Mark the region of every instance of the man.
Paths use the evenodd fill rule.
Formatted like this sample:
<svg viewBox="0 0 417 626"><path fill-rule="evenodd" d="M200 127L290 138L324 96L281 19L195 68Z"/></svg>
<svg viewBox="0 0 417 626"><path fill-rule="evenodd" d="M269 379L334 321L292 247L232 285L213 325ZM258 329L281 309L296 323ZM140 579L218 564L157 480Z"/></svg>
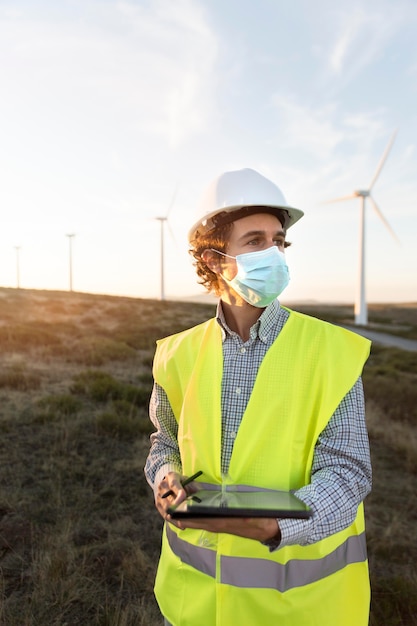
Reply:
<svg viewBox="0 0 417 626"><path fill-rule="evenodd" d="M224 173L211 184L203 197L198 222L190 229L189 238L200 281L220 298L215 319L158 342L154 365L154 387L149 412L155 427L145 472L155 494L156 508L166 521L155 592L166 623L175 626L367 626L369 615L369 586L362 501L371 489L371 474L368 439L365 424L361 373L369 352L369 342L355 334L280 306L277 298L290 280L284 254L287 231L304 213L289 206L276 185L251 169ZM168 507L185 499L202 482L214 485L244 485L264 489L290 490L312 508L311 519L230 518L173 521L167 513ZM181 482L199 470L204 474L186 489Z"/></svg>

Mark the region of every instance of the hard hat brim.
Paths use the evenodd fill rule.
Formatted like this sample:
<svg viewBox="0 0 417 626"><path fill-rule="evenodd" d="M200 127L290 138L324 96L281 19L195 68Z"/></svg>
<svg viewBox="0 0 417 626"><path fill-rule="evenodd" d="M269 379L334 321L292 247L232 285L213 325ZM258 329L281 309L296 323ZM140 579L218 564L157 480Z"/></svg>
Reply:
<svg viewBox="0 0 417 626"><path fill-rule="evenodd" d="M201 234L206 234L215 228L217 224L212 220L215 216L221 213L232 213L244 208L248 207L248 209L252 206L258 209L256 212L260 213L259 206L265 206L269 213L273 213L276 208L277 217L284 212L288 216L283 226L286 231L297 222L305 214L302 210L287 206L288 205L274 205L270 204L266 205L253 205L245 203L233 206L219 208L205 215L204 218L197 221L188 232L188 238L189 242L192 242L197 232ZM249 210L247 215L251 214ZM234 221L231 218L229 222Z"/></svg>

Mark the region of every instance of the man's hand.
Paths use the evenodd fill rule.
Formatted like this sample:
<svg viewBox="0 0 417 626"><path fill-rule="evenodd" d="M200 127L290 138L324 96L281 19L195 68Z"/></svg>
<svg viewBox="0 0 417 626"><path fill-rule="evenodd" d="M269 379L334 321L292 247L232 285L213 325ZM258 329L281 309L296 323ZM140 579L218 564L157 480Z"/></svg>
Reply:
<svg viewBox="0 0 417 626"><path fill-rule="evenodd" d="M274 538L279 541L280 537L280 530L277 520L273 518L252 518L248 517L240 518L229 517L188 519L176 520L172 519L168 512L168 508L172 505L177 505L187 498L190 494L198 491L197 483L191 483L187 485L186 490L182 485L182 481L185 477L175 472L169 472L161 482L158 487L158 492L156 500L156 508L164 519L181 530L188 528L198 529L218 533L225 533L256 540L262 542L270 540ZM161 496L170 490L174 493L165 498Z"/></svg>
<svg viewBox="0 0 417 626"><path fill-rule="evenodd" d="M263 542L270 540L274 538L280 539L280 530L277 520L272 518L230 518L226 517L222 518L208 518L172 520L168 514L167 521L174 523L179 529L192 528L218 533L226 533Z"/></svg>
<svg viewBox="0 0 417 626"><path fill-rule="evenodd" d="M185 500L190 493L194 493L197 489L195 483L191 483L187 485L187 491L182 485L182 481L186 478L177 472L169 472L159 484L158 487L158 491L155 503L158 511L164 519L167 519L167 509L174 504L176 505ZM169 491L173 492L173 495L169 495L168 497L161 497Z"/></svg>

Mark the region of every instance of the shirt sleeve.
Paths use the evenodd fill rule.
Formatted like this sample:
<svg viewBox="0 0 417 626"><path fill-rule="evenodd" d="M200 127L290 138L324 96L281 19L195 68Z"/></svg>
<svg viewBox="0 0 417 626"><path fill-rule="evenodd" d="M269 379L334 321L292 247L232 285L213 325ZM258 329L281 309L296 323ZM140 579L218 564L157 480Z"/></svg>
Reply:
<svg viewBox="0 0 417 626"><path fill-rule="evenodd" d="M182 467L177 438L178 432L178 425L167 396L163 388L156 383L154 384L149 407L149 416L157 431L150 435L150 451L147 458L144 470L145 476L149 484L155 492L160 482L168 472L173 471L181 473Z"/></svg>
<svg viewBox="0 0 417 626"><path fill-rule="evenodd" d="M312 508L313 516L307 520L282 519L278 521L281 531L281 540L279 547L295 544L306 545L312 544L346 528L353 523L359 505L371 490L372 476L368 436L365 421L365 413L362 381L360 377L342 401L318 439L315 449L312 469L311 482L294 493Z"/></svg>

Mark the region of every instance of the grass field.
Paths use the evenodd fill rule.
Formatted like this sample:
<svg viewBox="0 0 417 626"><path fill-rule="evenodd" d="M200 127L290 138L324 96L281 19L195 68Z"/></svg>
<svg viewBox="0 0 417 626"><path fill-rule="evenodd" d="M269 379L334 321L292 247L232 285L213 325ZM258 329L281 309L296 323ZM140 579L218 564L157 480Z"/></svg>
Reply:
<svg viewBox="0 0 417 626"><path fill-rule="evenodd" d="M191 326L214 314L213 305L155 301L74 293L0 289L0 626L159 626L161 621L152 590L160 543L161 521L154 508L151 494L143 475L150 428L146 410L152 383L151 370L155 339ZM374 473L374 488L366 503L368 540L373 592L371 626L417 626L417 499L415 485L417 468L417 353L374 346L364 373L364 380ZM410 338L417 338L417 305L371 306L370 323ZM308 307L307 312L331 321L352 322L351 307Z"/></svg>

